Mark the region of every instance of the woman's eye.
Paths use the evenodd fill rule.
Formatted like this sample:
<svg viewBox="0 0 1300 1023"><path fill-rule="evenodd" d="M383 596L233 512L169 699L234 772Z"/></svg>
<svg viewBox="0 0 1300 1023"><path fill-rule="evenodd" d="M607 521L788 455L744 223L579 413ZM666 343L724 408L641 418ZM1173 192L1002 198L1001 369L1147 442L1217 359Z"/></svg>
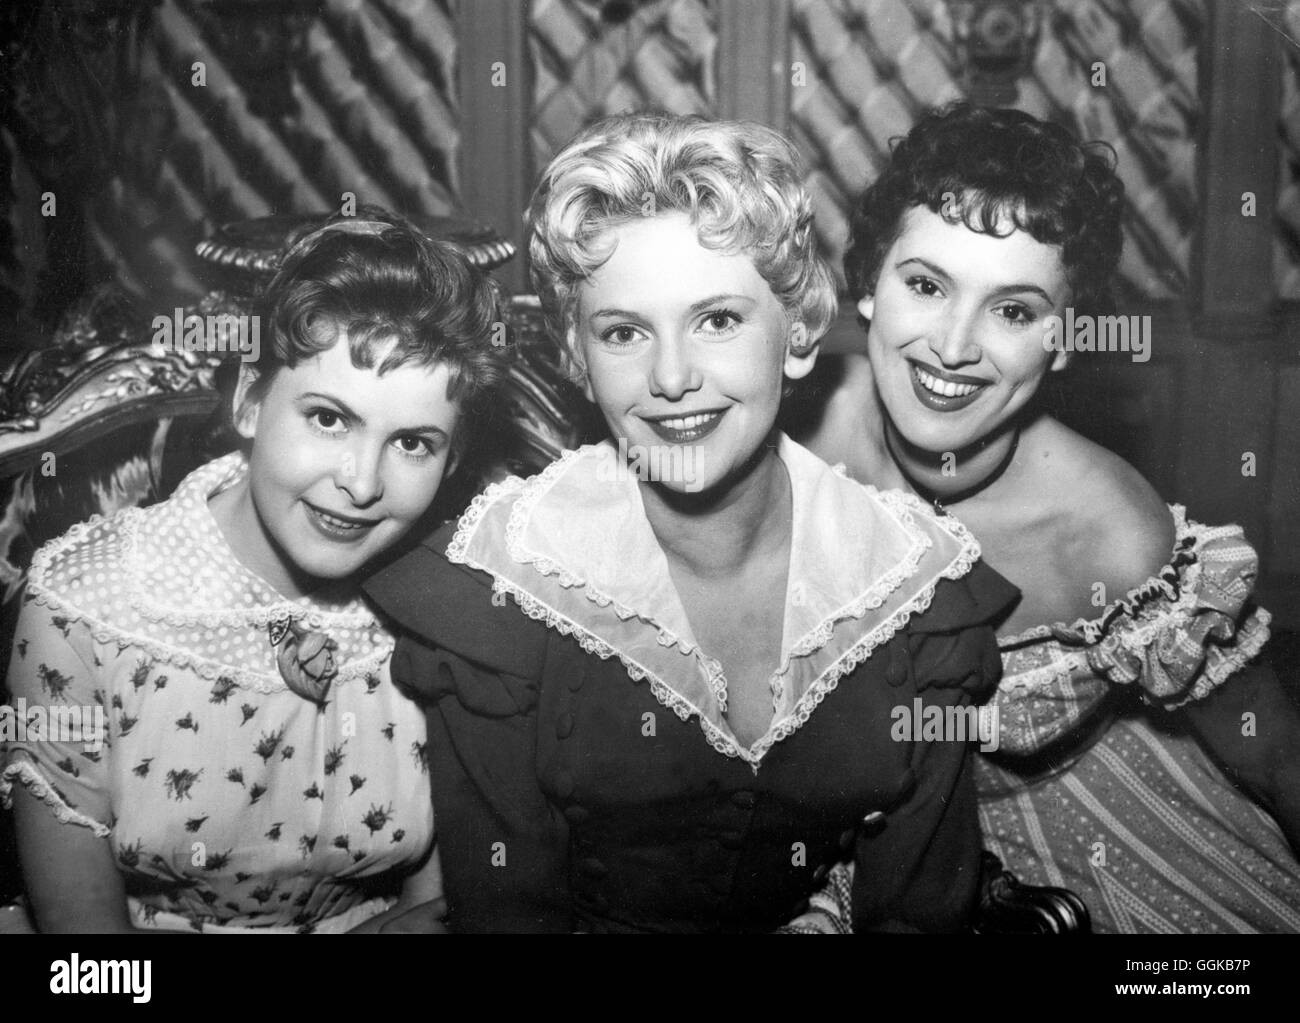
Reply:
<svg viewBox="0 0 1300 1023"><path fill-rule="evenodd" d="M617 344L630 344L636 340L639 332L634 326L624 324L609 328L600 335L602 341Z"/></svg>
<svg viewBox="0 0 1300 1023"><path fill-rule="evenodd" d="M937 295L941 292L939 286L934 280L927 277L919 276L914 276L907 279L906 284L910 289L918 294L929 297Z"/></svg>
<svg viewBox="0 0 1300 1023"><path fill-rule="evenodd" d="M711 333L722 333L729 330L740 321L739 317L728 310L717 310L706 314L702 325Z"/></svg>
<svg viewBox="0 0 1300 1023"><path fill-rule="evenodd" d="M343 426L343 419L339 413L326 409L314 409L309 414L309 418L315 426L325 432L333 433L342 432L338 428Z"/></svg>
<svg viewBox="0 0 1300 1023"><path fill-rule="evenodd" d="M433 443L425 438L413 435L398 437L395 443L404 454L415 457L426 457L434 453Z"/></svg>
<svg viewBox="0 0 1300 1023"><path fill-rule="evenodd" d="M1034 322L1037 318L1032 310L1026 306L1018 304L1012 304L1001 307L999 311L1000 316L1011 324L1022 325Z"/></svg>

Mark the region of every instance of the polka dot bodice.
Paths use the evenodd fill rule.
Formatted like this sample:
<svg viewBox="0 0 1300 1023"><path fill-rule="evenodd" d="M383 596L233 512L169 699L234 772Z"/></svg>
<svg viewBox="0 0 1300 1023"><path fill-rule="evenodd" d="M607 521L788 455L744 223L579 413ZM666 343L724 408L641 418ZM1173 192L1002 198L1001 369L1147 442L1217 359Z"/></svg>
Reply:
<svg viewBox="0 0 1300 1023"><path fill-rule="evenodd" d="M268 693L286 688L265 632L271 622L291 619L314 631L326 631L338 644L339 684L375 671L391 653L392 641L362 598L338 605L323 605L308 597L288 601L237 560L208 507L208 497L238 481L247 470L242 455L236 452L208 463L186 478L169 501L147 509L131 509L78 526L37 553L30 572L29 589L43 603L42 594L58 594L57 602L90 625L102 641L124 634L159 659L193 668L202 678L228 677L245 687Z"/></svg>
<svg viewBox="0 0 1300 1023"><path fill-rule="evenodd" d="M360 598L339 606L284 599L236 559L208 508L208 498L240 478L247 466L238 453L210 462L185 479L172 498L148 509L131 509L78 526L36 554L16 634L8 687L29 716L78 708L86 721L102 721L101 742L31 730L0 747L0 797L22 783L62 821L109 839L138 926L322 927L360 910L378 895L395 892L402 872L420 863L432 843L433 825L424 716L389 680L392 637ZM334 640L336 674L322 700L305 699L282 679L270 635L287 624Z"/></svg>

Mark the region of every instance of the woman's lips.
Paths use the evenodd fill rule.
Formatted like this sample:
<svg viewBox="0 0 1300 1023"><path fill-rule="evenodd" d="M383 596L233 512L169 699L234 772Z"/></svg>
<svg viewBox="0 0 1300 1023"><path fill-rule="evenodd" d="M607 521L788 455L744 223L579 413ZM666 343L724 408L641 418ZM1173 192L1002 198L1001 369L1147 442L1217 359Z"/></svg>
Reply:
<svg viewBox="0 0 1300 1023"><path fill-rule="evenodd" d="M645 420L652 430L665 441L678 444L695 443L710 435L721 422L726 410L691 413L687 415Z"/></svg>
<svg viewBox="0 0 1300 1023"><path fill-rule="evenodd" d="M356 542L367 536L378 522L377 520L357 520L335 516L304 502L308 519L317 530L328 539L338 542Z"/></svg>
<svg viewBox="0 0 1300 1023"><path fill-rule="evenodd" d="M953 412L965 408L975 401L987 386L989 382L953 374L940 374L924 368L918 363L910 362L910 375L914 392L921 403L928 408L941 412Z"/></svg>

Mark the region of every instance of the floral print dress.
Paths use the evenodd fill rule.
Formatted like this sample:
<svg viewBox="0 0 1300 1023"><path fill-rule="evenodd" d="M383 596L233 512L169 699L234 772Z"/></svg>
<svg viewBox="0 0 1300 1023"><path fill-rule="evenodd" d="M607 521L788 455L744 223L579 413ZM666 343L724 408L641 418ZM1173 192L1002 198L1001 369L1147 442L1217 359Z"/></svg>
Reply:
<svg viewBox="0 0 1300 1023"><path fill-rule="evenodd" d="M393 639L361 598L339 605L283 598L237 560L208 509L208 499L247 472L238 452L210 462L187 477L168 501L79 525L35 554L7 681L26 732L0 746L0 796L8 804L14 784L23 784L69 827L84 827L110 842L125 882L134 925L155 928L343 930L390 906L403 874L418 867L431 847L433 833L424 716L388 679ZM75 709L84 728L60 727Z"/></svg>

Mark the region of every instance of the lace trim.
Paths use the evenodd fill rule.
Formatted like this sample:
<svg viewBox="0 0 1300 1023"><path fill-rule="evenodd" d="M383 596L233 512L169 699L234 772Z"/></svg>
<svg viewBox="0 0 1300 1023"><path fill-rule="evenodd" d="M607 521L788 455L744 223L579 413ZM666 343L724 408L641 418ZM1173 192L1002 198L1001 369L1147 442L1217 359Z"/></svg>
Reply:
<svg viewBox="0 0 1300 1023"><path fill-rule="evenodd" d="M1258 607L1237 630L1238 641L1232 648L1214 647L1220 655L1212 661L1208 660L1197 681L1187 695L1176 701L1159 700L1160 705L1169 709L1175 709L1195 700L1201 699L1260 653L1271 637L1271 613ZM1070 679L1076 670L1106 671L1108 665L1093 665L1085 650L1075 650L1043 665L1003 677L998 689L1004 693L1019 693L1031 689L1044 688L1061 679ZM1137 640L1126 634L1122 641L1127 650L1139 656L1151 638ZM1163 620L1158 624L1167 629L1180 623ZM1144 691L1144 697L1153 704L1157 699ZM1178 617L1173 611L1168 618ZM1135 636L1140 630L1133 630Z"/></svg>
<svg viewBox="0 0 1300 1023"><path fill-rule="evenodd" d="M346 628L363 630L379 624L379 620L358 597L356 609L336 612L325 611L282 598L271 604L262 604L253 608L226 608L191 611L167 607L152 601L142 573L138 536L140 526L149 514L167 514L165 503L149 509L125 508L111 516L97 514L44 545L34 553L28 575L30 582L49 587L48 577L56 573L56 560L88 539L88 534L98 527L111 525L119 542L118 555L126 570L131 606L147 619L174 627L197 625L214 628L255 626L263 629L272 621L288 618L306 622L313 631ZM229 474L219 469L228 456L196 471L197 479L188 478L171 500L188 500L190 490L203 491L214 481L227 479Z"/></svg>
<svg viewBox="0 0 1300 1023"><path fill-rule="evenodd" d="M493 593L509 594L529 618L542 622L562 635L576 638L583 650L605 660L616 656L634 682L647 681L657 701L684 721L696 716L707 740L716 751L730 757L745 760L756 774L763 757L776 743L785 739L808 721L812 713L837 686L840 679L856 670L877 647L890 641L900 628L905 627L913 615L924 613L933 599L935 583L928 586L854 645L809 686L792 713L774 726L748 750L706 718L702 711L655 674L628 655L614 648L533 595L496 575L483 565L469 561L462 563L493 577Z"/></svg>
<svg viewBox="0 0 1300 1023"><path fill-rule="evenodd" d="M618 601L550 559L536 555L524 548L522 537L536 505L546 494L554 480L566 471L570 463L592 451L592 445L568 451L531 481L511 509L506 528L506 546L511 559L521 565L531 565L542 577L554 577L559 585L567 589L580 588L585 598L598 607L611 609L624 621L638 618L657 628L659 645L677 647L685 654L694 653L697 647ZM725 695L725 682L721 676L721 666L709 664L709 685L716 695Z"/></svg>
<svg viewBox="0 0 1300 1023"><path fill-rule="evenodd" d="M998 689L1004 693L1016 693L1035 688L1044 688L1061 679L1069 679L1074 671L1089 668L1089 663L1085 651L1072 651L1045 664L1009 676L1004 675Z"/></svg>
<svg viewBox="0 0 1300 1023"><path fill-rule="evenodd" d="M75 622L82 622L96 642L140 649L156 660L195 672L207 682L227 677L239 687L267 694L287 690L288 686L279 675L238 666L198 655L179 647L103 622L33 581L28 584L28 599ZM333 684L341 685L380 671L394 649L395 640L385 631L376 651L340 666Z"/></svg>
<svg viewBox="0 0 1300 1023"><path fill-rule="evenodd" d="M1159 704L1168 709L1177 709L1188 703L1203 699L1260 653L1271 637L1269 626L1273 618L1266 609L1258 608L1236 632L1237 641L1231 649L1215 647L1220 655L1212 659L1207 656L1205 667L1189 691L1181 698L1173 700L1159 699ZM1158 699L1143 690L1144 698L1153 703Z"/></svg>
<svg viewBox="0 0 1300 1023"><path fill-rule="evenodd" d="M468 555L469 544L489 510L514 495L506 525L506 550L513 562L529 567L567 589L580 588L585 598L598 607L611 609L623 622L635 618L655 627L660 646L675 646L688 656L699 648L619 602L550 559L531 554L521 540L535 506L573 461L591 451L591 446L569 451L529 481L514 476L493 485L473 500L461 518L446 553L448 560L487 573L493 580L493 593L509 594L528 617L577 640L584 651L605 659L617 656L633 681L647 681L656 700L685 722L694 714L711 746L724 755L746 761L756 773L765 752L800 728L844 676L853 672L879 647L931 604L938 578L957 580L969 573L980 556L979 544L964 525L948 516L940 520L919 498L894 491L881 492L868 485L857 484L892 514L911 542L908 554L851 602L822 620L792 647L771 679L774 709L784 694L784 678L792 661L819 652L830 642L836 625L881 607L889 596L915 574L923 556L935 543L916 522L917 511L958 543L958 552L930 583L854 643L811 683L790 712L747 750L707 717L700 708L631 656L615 648L538 597ZM726 683L721 664L700 651L699 656L706 666L708 688L726 713Z"/></svg>
<svg viewBox="0 0 1300 1023"><path fill-rule="evenodd" d="M775 674L783 675L792 659L813 654L828 644L837 624L848 619L858 619L882 605L888 596L914 575L925 552L933 547L933 541L917 523L913 513L918 511L960 544L960 553L940 575L955 580L968 574L981 555L979 544L965 526L951 517L938 518L920 498L897 491L879 491L873 486L854 483L891 511L913 544L905 558L851 602L825 618L793 645ZM552 577L567 590L581 586L584 597L600 608L611 608L623 621L645 617L552 561L525 550L521 538L536 504L545 496L545 491L571 462L590 450L590 446L568 451L532 480L513 477L493 485L475 499L460 520L446 554L450 561L467 564L467 548L484 515L501 497L527 490L512 506L506 529L507 550L515 563L532 566L541 576ZM661 646L676 646L687 655L698 647L656 624ZM725 685L720 664L708 658L711 691L725 704ZM853 483L842 473L836 474Z"/></svg>
<svg viewBox="0 0 1300 1023"><path fill-rule="evenodd" d="M43 776L24 751L15 751L13 760L0 771L0 806L7 810L12 809L12 790L15 780L19 782L50 809L61 823L70 823L90 828L96 837L104 838L111 835L111 829L100 822L68 806L55 790L53 785ZM17 759L20 753L23 759Z"/></svg>

